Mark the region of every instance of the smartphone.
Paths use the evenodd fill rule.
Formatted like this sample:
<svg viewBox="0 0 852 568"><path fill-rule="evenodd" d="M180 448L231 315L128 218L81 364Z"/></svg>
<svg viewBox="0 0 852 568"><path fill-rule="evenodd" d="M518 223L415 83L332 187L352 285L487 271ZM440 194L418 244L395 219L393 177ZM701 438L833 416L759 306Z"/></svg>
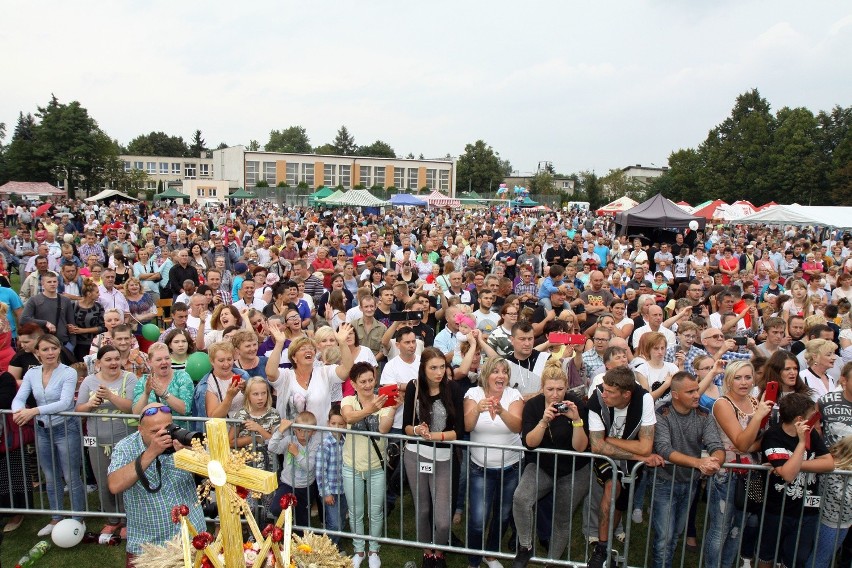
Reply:
<svg viewBox="0 0 852 568"><path fill-rule="evenodd" d="M435 284L433 283L427 283L423 284L423 290L427 292L433 291L435 288Z"/></svg>
<svg viewBox="0 0 852 568"><path fill-rule="evenodd" d="M692 307L692 314L695 315L702 315L702 307L701 305L697 305Z"/></svg>
<svg viewBox="0 0 852 568"><path fill-rule="evenodd" d="M733 339L735 343L735 345L740 346L745 346L747 343L747 338L745 337L734 337Z"/></svg>
<svg viewBox="0 0 852 568"><path fill-rule="evenodd" d="M806 450L810 450L811 438L811 433L817 423L821 421L822 417L820 410L816 410L806 422L806 425L810 428L806 442Z"/></svg>
<svg viewBox="0 0 852 568"><path fill-rule="evenodd" d="M388 319L392 322L396 322L417 321L422 319L423 315L422 311L405 311L401 312L393 312L390 314Z"/></svg>
<svg viewBox="0 0 852 568"><path fill-rule="evenodd" d="M771 381L766 384L764 395L765 401L770 402L774 404L777 401L779 389L779 383L775 381ZM769 420L770 415L769 414L763 418L761 425L761 429L765 428Z"/></svg>
<svg viewBox="0 0 852 568"><path fill-rule="evenodd" d="M547 338L550 343L556 345L584 345L586 340L585 336L581 334L571 334L563 332L550 332Z"/></svg>
<svg viewBox="0 0 852 568"><path fill-rule="evenodd" d="M399 386L395 384L390 385L386 385L379 387L378 392L379 396L383 395L389 397L382 408L387 407L395 406L399 395Z"/></svg>

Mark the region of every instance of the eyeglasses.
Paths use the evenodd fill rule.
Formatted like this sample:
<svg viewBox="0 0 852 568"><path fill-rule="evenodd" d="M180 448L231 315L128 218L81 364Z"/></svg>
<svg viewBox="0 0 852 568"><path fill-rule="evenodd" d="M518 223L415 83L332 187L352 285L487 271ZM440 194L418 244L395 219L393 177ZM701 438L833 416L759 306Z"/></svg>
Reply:
<svg viewBox="0 0 852 568"><path fill-rule="evenodd" d="M166 413L168 414L172 414L172 409L168 406L163 405L159 406L152 407L147 409L142 412L141 417L145 417L152 416L160 412Z"/></svg>
<svg viewBox="0 0 852 568"><path fill-rule="evenodd" d="M503 315L510 316L517 316L519 312L515 311L508 311Z"/></svg>
<svg viewBox="0 0 852 568"><path fill-rule="evenodd" d="M724 339L724 335L722 334L714 334L706 337L705 339Z"/></svg>

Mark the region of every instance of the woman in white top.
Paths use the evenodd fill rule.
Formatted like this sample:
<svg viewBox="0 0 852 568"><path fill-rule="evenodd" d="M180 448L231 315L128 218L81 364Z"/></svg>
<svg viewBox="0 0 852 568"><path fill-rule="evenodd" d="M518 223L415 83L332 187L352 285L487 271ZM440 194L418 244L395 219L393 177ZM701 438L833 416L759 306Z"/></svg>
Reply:
<svg viewBox="0 0 852 568"><path fill-rule="evenodd" d="M800 371L800 376L811 391L810 396L815 401L825 394L839 389L838 379L827 373L833 368L837 358L836 351L839 347L834 342L823 339L811 339L807 344L804 356L808 364L808 368Z"/></svg>
<svg viewBox="0 0 852 568"><path fill-rule="evenodd" d="M703 248L697 246L688 258L689 269L691 278L696 278L696 269L707 266L709 263L709 258L707 257Z"/></svg>
<svg viewBox="0 0 852 568"><path fill-rule="evenodd" d="M469 496L468 535L470 548L477 549L483 548L482 543L486 520L490 517L487 540L484 550L495 551L500 550L500 542L510 519L512 498L518 483L521 452L507 451L500 449L489 450L488 446L522 446L520 435L523 399L519 391L510 387L510 369L507 361L501 357L494 357L487 361L480 374L479 385L467 391L464 402L465 429L470 432L470 440L481 445L470 447L469 478ZM480 555L470 555L469 566L478 566L482 559ZM497 559L486 557L489 566ZM490 510L493 503L498 503L496 510Z"/></svg>
<svg viewBox="0 0 852 568"><path fill-rule="evenodd" d="M649 392L656 401L668 394L672 376L680 370L674 363L665 362L664 359L667 347L667 341L664 335L658 332L648 332L641 337L645 343L640 346L640 355L645 356L645 361L634 368L638 383ZM641 352L641 347L647 346L647 353Z"/></svg>
<svg viewBox="0 0 852 568"><path fill-rule="evenodd" d="M325 317L332 329L336 331L339 328L340 324L345 322L346 315L345 300L345 294L340 290L334 290L329 294L329 299L326 305L325 313Z"/></svg>
<svg viewBox="0 0 852 568"><path fill-rule="evenodd" d="M347 378L353 363L352 351L345 346L349 335L355 332L349 323L342 324L335 335L341 354L341 362L337 365L314 366L317 350L314 341L307 337L301 337L291 342L287 354L294 367L286 369L278 369L287 336L277 322L271 322L270 331L275 341L275 346L269 354L266 369L267 377L277 396L276 408L282 418L290 420L303 411L313 412L319 426L326 426L331 405L331 394L333 385L338 384Z"/></svg>
<svg viewBox="0 0 852 568"><path fill-rule="evenodd" d="M624 300L619 299L615 299L611 302L609 307L615 321L613 332L616 336L626 340L630 338L634 330L634 321L627 316L627 306Z"/></svg>
<svg viewBox="0 0 852 568"><path fill-rule="evenodd" d="M234 365L235 359L235 351L232 343L226 340L211 345L208 352L212 368L207 380L207 389L205 401L207 416L222 418L229 417L233 418L244 407L244 395L243 390L246 382L241 378L235 381Z"/></svg>
<svg viewBox="0 0 852 568"><path fill-rule="evenodd" d="M214 310L211 319L211 329L206 330L196 335L196 349L203 350L208 345L221 341L223 338L224 330L230 327L244 327L243 317L233 305L220 304ZM202 326L204 321L202 318L199 325Z"/></svg>

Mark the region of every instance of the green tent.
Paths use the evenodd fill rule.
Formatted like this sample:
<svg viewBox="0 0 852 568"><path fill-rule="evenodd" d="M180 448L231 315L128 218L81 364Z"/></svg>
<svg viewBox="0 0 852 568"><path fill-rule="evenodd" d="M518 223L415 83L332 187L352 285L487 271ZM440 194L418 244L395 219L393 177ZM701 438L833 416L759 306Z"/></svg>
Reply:
<svg viewBox="0 0 852 568"><path fill-rule="evenodd" d="M483 200L482 196L475 191L471 190L472 191L465 191L457 194L456 197L457 199L461 199L463 204L472 205L476 204L479 205L484 205L487 203Z"/></svg>
<svg viewBox="0 0 852 568"><path fill-rule="evenodd" d="M167 190L154 196L154 200L171 199L184 199L189 200L189 196L170 186Z"/></svg>
<svg viewBox="0 0 852 568"><path fill-rule="evenodd" d="M314 193L310 195L308 201L310 205L317 205L318 201L327 197L331 196L334 192L331 188L323 187Z"/></svg>
<svg viewBox="0 0 852 568"><path fill-rule="evenodd" d="M516 206L519 207L523 208L530 207L534 207L538 205L538 202L534 201L527 196L525 196L522 202L516 203Z"/></svg>
<svg viewBox="0 0 852 568"><path fill-rule="evenodd" d="M247 192L243 187L239 187L237 191L227 196L229 200L230 199L254 199L257 197L251 193Z"/></svg>
<svg viewBox="0 0 852 568"><path fill-rule="evenodd" d="M337 206L336 201L341 197L345 195L345 192L341 190L337 190L328 196L319 200L318 204L329 206Z"/></svg>

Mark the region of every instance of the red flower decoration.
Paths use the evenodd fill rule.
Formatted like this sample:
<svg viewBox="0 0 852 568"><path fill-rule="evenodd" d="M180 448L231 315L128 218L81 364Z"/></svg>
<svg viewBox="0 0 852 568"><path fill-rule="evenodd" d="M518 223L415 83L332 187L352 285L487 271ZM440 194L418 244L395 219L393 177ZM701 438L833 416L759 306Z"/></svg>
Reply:
<svg viewBox="0 0 852 568"><path fill-rule="evenodd" d="M176 524L179 523L180 519L180 506L177 505L172 508L171 513L171 518L172 522Z"/></svg>
<svg viewBox="0 0 852 568"><path fill-rule="evenodd" d="M274 528L274 524L270 523L265 526L265 527L262 532L262 535L264 538L269 536L272 532Z"/></svg>
<svg viewBox="0 0 852 568"><path fill-rule="evenodd" d="M213 542L214 539L212 534L208 532L204 531L197 534L198 537L202 537L208 545Z"/></svg>
<svg viewBox="0 0 852 568"><path fill-rule="evenodd" d="M288 507L297 505L297 499L294 493L290 493L282 496L280 500L280 505L282 509L286 510Z"/></svg>
<svg viewBox="0 0 852 568"><path fill-rule="evenodd" d="M202 559L201 563L201 567L204 568L213 568L213 567L212 563L206 555Z"/></svg>
<svg viewBox="0 0 852 568"><path fill-rule="evenodd" d="M185 517L189 515L189 508L186 504L182 504L181 506L180 504L179 511L180 515Z"/></svg>
<svg viewBox="0 0 852 568"><path fill-rule="evenodd" d="M207 545L207 541L202 534L198 534L192 538L192 545L196 550L200 550L204 549Z"/></svg>
<svg viewBox="0 0 852 568"><path fill-rule="evenodd" d="M274 527L272 533L272 540L277 543L282 541L283 539L284 533L283 529L282 529L278 527Z"/></svg>
<svg viewBox="0 0 852 568"><path fill-rule="evenodd" d="M249 491L245 488L241 486L236 486L235 491L240 498L245 499L248 495Z"/></svg>

